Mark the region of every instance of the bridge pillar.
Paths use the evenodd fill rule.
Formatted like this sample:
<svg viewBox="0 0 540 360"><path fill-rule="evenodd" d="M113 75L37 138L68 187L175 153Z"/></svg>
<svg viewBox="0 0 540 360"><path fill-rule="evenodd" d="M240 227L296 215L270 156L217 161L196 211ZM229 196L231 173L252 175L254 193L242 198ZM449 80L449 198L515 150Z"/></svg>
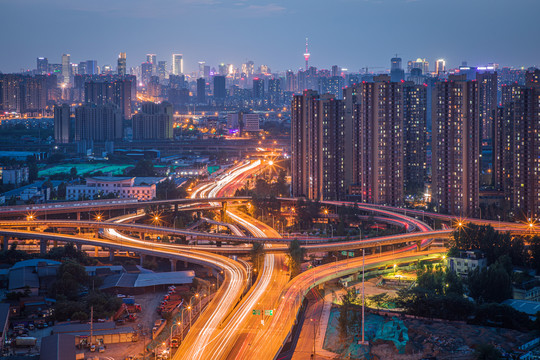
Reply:
<svg viewBox="0 0 540 360"><path fill-rule="evenodd" d="M95 257L98 257L99 253L99 248L96 246L94 247Z"/></svg>
<svg viewBox="0 0 540 360"><path fill-rule="evenodd" d="M146 256L142 254L140 254L140 266L142 267L145 260Z"/></svg>
<svg viewBox="0 0 540 360"><path fill-rule="evenodd" d="M82 244L76 244L77 249L79 252L82 251Z"/></svg>
<svg viewBox="0 0 540 360"><path fill-rule="evenodd" d="M228 202L224 201L220 204L222 205L221 210L221 222L225 222L225 218L227 209L227 203Z"/></svg>
<svg viewBox="0 0 540 360"><path fill-rule="evenodd" d="M140 240L143 240L144 242L145 238L145 233L144 232L140 232L139 234L140 238Z"/></svg>
<svg viewBox="0 0 540 360"><path fill-rule="evenodd" d="M171 268L171 272L175 272L176 270L177 264L177 260L175 259L170 259Z"/></svg>
<svg viewBox="0 0 540 360"><path fill-rule="evenodd" d="M188 262L186 261L184 261L184 268L187 268L188 266Z"/></svg>
<svg viewBox="0 0 540 360"><path fill-rule="evenodd" d="M99 238L99 229L95 229L94 234L95 238Z"/></svg>
<svg viewBox="0 0 540 360"><path fill-rule="evenodd" d="M40 252L41 254L45 254L47 251L47 240L42 239L41 241L40 239Z"/></svg>
<svg viewBox="0 0 540 360"><path fill-rule="evenodd" d="M416 244L416 249L419 253L421 250L421 241L417 241Z"/></svg>
<svg viewBox="0 0 540 360"><path fill-rule="evenodd" d="M222 241L216 241L216 247L222 247Z"/></svg>
<svg viewBox="0 0 540 360"><path fill-rule="evenodd" d="M2 238L2 243L3 251L7 251L9 246L9 237L6 235L5 234Z"/></svg>
<svg viewBox="0 0 540 360"><path fill-rule="evenodd" d="M178 211L178 203L175 203L174 206L174 213L176 214Z"/></svg>
<svg viewBox="0 0 540 360"><path fill-rule="evenodd" d="M113 249L109 249L109 260L111 263L114 259L115 250Z"/></svg>
<svg viewBox="0 0 540 360"><path fill-rule="evenodd" d="M53 246L56 248L58 245L58 241L56 240L53 241Z"/></svg>

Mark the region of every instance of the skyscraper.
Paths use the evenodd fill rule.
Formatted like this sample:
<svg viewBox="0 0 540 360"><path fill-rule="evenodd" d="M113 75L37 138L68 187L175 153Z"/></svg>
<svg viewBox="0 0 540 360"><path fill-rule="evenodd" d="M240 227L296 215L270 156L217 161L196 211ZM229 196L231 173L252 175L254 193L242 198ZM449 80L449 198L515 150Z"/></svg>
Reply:
<svg viewBox="0 0 540 360"><path fill-rule="evenodd" d="M405 74L404 75L404 70L402 68L402 59L396 56L397 57L392 58L391 61L391 69L390 74L392 83L393 82L398 82L404 80Z"/></svg>
<svg viewBox="0 0 540 360"><path fill-rule="evenodd" d="M411 73L412 69L419 69L422 71L422 75L426 75L429 74L429 64L426 59L418 58L417 57L416 61L409 61L408 64L408 73Z"/></svg>
<svg viewBox="0 0 540 360"><path fill-rule="evenodd" d="M435 70L436 74L438 77L444 74L446 70L445 67L445 60L443 59L439 59L437 60L436 61L436 68Z"/></svg>
<svg viewBox="0 0 540 360"><path fill-rule="evenodd" d="M97 60L87 60L86 63L86 74L91 75L98 75L98 69Z"/></svg>
<svg viewBox="0 0 540 360"><path fill-rule="evenodd" d="M117 64L117 71L118 75L122 76L126 76L127 60L126 54L125 52L121 52L118 57Z"/></svg>
<svg viewBox="0 0 540 360"><path fill-rule="evenodd" d="M146 86L147 86L151 79L153 71L153 64L150 62L146 62L141 64L141 80L145 87Z"/></svg>
<svg viewBox="0 0 540 360"><path fill-rule="evenodd" d="M173 54L172 57L172 71L173 75L179 75L183 74L184 70L183 69L183 54Z"/></svg>
<svg viewBox="0 0 540 360"><path fill-rule="evenodd" d="M65 104L60 105L54 105L54 133L55 143L62 144L69 143L70 139L70 118L71 114L69 105Z"/></svg>
<svg viewBox="0 0 540 360"><path fill-rule="evenodd" d="M255 78L253 80L253 98L256 99L263 99L265 95L264 80L265 79Z"/></svg>
<svg viewBox="0 0 540 360"><path fill-rule="evenodd" d="M307 71L309 68L309 59L311 54L309 53L308 48L308 38L306 38L305 51L304 55L305 63L305 70Z"/></svg>
<svg viewBox="0 0 540 360"><path fill-rule="evenodd" d="M154 65L157 65L157 58L156 54L147 54L146 57L146 62L150 63Z"/></svg>
<svg viewBox="0 0 540 360"><path fill-rule="evenodd" d="M214 76L213 80L214 88L214 98L217 99L225 99L226 95L226 78L223 76Z"/></svg>
<svg viewBox="0 0 540 360"><path fill-rule="evenodd" d="M475 216L479 207L480 137L480 129L478 107L478 83L474 81L466 81L466 75L455 75L449 77L449 81L437 82L434 87L432 101L432 196L438 211L460 216Z"/></svg>
<svg viewBox="0 0 540 360"><path fill-rule="evenodd" d="M38 74L43 74L41 75L48 73L48 59L44 57L38 57L37 60L37 70Z"/></svg>
<svg viewBox="0 0 540 360"><path fill-rule="evenodd" d="M157 70L157 75L162 82L167 76L167 65L166 61L158 61Z"/></svg>
<svg viewBox="0 0 540 360"><path fill-rule="evenodd" d="M197 79L197 103L200 104L205 104L206 102L206 83L205 79L202 77Z"/></svg>
<svg viewBox="0 0 540 360"><path fill-rule="evenodd" d="M71 70L70 55L68 54L63 54L62 57L62 69L63 83L65 84L69 84L71 80Z"/></svg>
<svg viewBox="0 0 540 360"><path fill-rule="evenodd" d="M84 85L85 93L85 104L92 104L101 105L110 104L114 104L119 107L119 108L125 120L131 118L131 91L132 81L128 78L123 80L118 80L113 82L93 81L86 82Z"/></svg>

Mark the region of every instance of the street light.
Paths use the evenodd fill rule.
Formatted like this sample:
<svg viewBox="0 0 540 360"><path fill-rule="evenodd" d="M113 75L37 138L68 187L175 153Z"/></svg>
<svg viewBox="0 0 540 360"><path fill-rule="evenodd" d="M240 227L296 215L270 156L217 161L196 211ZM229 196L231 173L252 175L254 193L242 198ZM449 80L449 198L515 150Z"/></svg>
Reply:
<svg viewBox="0 0 540 360"><path fill-rule="evenodd" d="M172 347L172 342L173 332L174 326L179 326L182 324L179 322L175 323L173 323L171 327L170 337L169 340L169 346ZM170 354L172 357L172 352Z"/></svg>

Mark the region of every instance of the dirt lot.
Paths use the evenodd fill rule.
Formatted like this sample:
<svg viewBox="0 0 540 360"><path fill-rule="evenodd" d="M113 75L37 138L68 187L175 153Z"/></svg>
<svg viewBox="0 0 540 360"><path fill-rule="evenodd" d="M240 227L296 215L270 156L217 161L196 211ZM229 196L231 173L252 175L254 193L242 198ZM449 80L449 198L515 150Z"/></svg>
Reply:
<svg viewBox="0 0 540 360"><path fill-rule="evenodd" d="M533 335L512 330L471 325L411 319L405 319L404 323L408 330L409 341L404 355L400 355L395 352L395 347L388 344L373 345L370 353L379 359L393 359L400 360L419 359L429 356L434 356L438 359L474 359L474 349L477 344L486 343L491 343L503 350L509 350L533 339Z"/></svg>

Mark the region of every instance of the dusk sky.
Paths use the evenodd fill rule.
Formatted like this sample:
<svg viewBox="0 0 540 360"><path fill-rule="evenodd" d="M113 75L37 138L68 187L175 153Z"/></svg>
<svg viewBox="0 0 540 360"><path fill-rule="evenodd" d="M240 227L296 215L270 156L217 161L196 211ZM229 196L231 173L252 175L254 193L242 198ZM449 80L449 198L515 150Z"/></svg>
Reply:
<svg viewBox="0 0 540 360"><path fill-rule="evenodd" d="M247 60L253 60L257 66L264 63L274 71L302 68L305 37L310 38L311 65L321 68L328 68L335 64L355 72L364 66L389 68L390 58L397 53L405 61L420 57L426 57L432 69L436 58L445 58L449 67L460 65L464 59L472 66L495 62L505 66L540 66L539 26L540 0L532 0L287 0L76 0L0 0L2 18L0 72L11 72L36 68L36 56L46 56L50 63L60 63L62 53L70 53L72 62L95 59L100 66L110 64L115 68L118 52L127 52L128 67L136 66L145 60L145 53L156 53L159 60L166 60L170 68L172 53L183 53L185 73L195 70L199 60L213 66L221 62L239 65Z"/></svg>

